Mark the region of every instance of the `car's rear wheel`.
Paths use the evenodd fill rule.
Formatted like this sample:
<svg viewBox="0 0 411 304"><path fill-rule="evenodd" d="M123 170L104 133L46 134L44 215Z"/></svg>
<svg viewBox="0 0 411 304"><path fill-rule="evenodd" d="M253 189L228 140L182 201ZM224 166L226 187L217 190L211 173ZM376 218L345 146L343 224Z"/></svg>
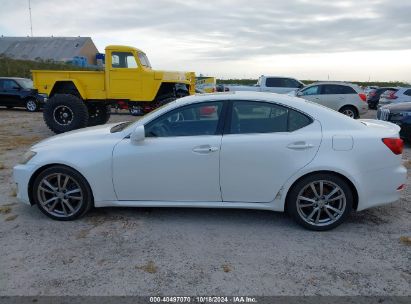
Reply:
<svg viewBox="0 0 411 304"><path fill-rule="evenodd" d="M298 181L291 189L287 198L287 210L296 222L306 228L311 230L322 231L331 229L341 224L352 210L353 202L353 197L352 190L344 179L336 175L324 173L320 173L307 176Z"/></svg>
<svg viewBox="0 0 411 304"><path fill-rule="evenodd" d="M36 101L32 99L30 99L26 101L26 110L30 112L34 112L38 110L38 105Z"/></svg>
<svg viewBox="0 0 411 304"><path fill-rule="evenodd" d="M359 116L358 112L356 108L352 106L344 106L338 111L341 113L354 119L359 118Z"/></svg>
<svg viewBox="0 0 411 304"><path fill-rule="evenodd" d="M92 207L92 196L90 188L84 177L76 171L68 167L62 166L53 166L45 170L38 175L33 183L32 196L39 209L46 215L52 219L64 221L73 220L82 216Z"/></svg>

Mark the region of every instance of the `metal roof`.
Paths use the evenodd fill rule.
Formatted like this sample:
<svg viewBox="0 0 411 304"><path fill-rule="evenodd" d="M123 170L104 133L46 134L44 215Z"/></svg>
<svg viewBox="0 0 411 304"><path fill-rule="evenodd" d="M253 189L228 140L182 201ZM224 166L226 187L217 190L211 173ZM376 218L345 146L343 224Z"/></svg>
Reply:
<svg viewBox="0 0 411 304"><path fill-rule="evenodd" d="M72 59L75 56L79 56L82 49L88 40L94 45L90 37L0 37L0 55L4 55L11 58L18 59L25 59L29 60L44 59L44 60L51 59L57 61L63 61Z"/></svg>

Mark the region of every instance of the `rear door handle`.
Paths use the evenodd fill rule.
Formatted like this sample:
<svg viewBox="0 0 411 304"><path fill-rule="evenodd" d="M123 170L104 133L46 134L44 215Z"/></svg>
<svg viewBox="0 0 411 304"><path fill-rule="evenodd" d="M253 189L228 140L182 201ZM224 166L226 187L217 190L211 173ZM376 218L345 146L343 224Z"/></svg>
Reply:
<svg viewBox="0 0 411 304"><path fill-rule="evenodd" d="M193 148L193 152L201 154L206 154L218 151L219 149L218 147L214 147L209 145L201 145Z"/></svg>
<svg viewBox="0 0 411 304"><path fill-rule="evenodd" d="M297 150L305 150L310 149L314 147L314 145L305 143L306 142L294 142L296 143L292 143L287 146L288 149Z"/></svg>

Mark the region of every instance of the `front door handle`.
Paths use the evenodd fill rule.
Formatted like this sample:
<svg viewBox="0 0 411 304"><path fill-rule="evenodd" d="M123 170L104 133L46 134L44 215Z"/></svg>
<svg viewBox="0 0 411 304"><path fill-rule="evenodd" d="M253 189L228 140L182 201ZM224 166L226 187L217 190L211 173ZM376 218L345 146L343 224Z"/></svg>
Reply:
<svg viewBox="0 0 411 304"><path fill-rule="evenodd" d="M201 146L197 146L192 149L194 153L206 154L218 151L219 149L218 147L214 147L209 145L199 145Z"/></svg>
<svg viewBox="0 0 411 304"><path fill-rule="evenodd" d="M287 146L288 149L297 150L305 150L310 149L314 147L315 146L311 144L307 144L306 142L294 142L296 143L292 143Z"/></svg>

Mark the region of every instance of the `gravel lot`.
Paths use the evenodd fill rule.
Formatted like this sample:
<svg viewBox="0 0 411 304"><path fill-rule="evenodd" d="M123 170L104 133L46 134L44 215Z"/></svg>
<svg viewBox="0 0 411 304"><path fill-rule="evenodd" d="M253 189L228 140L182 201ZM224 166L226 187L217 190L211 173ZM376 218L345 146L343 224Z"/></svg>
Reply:
<svg viewBox="0 0 411 304"><path fill-rule="evenodd" d="M284 214L265 211L234 210L134 208L106 208L94 210L80 220L72 222L59 222L46 218L38 209L17 203L12 178L12 167L31 144L52 135L43 122L41 113L30 114L22 110L0 110L0 295L236 295L411 295L411 247L406 237L411 237L411 206L410 185L399 202L389 205L353 214L347 222L333 231L320 233L303 230ZM133 119L130 115L112 115L111 122ZM411 148L408 144L404 158L411 158ZM375 111L369 111L367 117L375 117Z"/></svg>

